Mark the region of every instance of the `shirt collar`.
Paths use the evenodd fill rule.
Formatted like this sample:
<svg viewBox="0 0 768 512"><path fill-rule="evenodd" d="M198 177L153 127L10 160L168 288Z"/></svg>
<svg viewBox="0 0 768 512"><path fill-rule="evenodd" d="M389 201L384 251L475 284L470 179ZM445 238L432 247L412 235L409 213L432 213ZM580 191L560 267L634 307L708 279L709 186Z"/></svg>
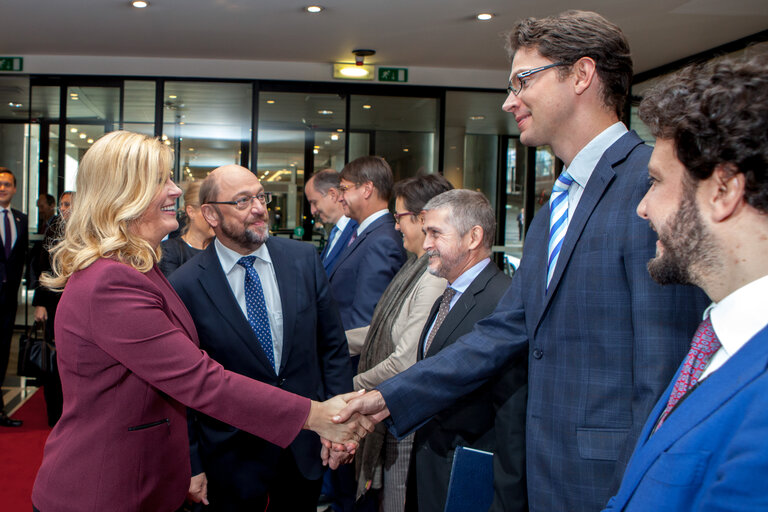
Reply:
<svg viewBox="0 0 768 512"><path fill-rule="evenodd" d="M350 218L344 215L342 215L338 220L335 225L338 229L338 230L343 232L347 225L350 220Z"/></svg>
<svg viewBox="0 0 768 512"><path fill-rule="evenodd" d="M592 173L598 162L607 149L612 145L628 131L622 122L617 122L606 129L593 139L583 148L578 153L566 170L578 185L584 189Z"/></svg>
<svg viewBox="0 0 768 512"><path fill-rule="evenodd" d="M245 256L223 245L218 239L214 239L215 248L224 273L229 274L235 267L239 259ZM249 254L254 256L266 262L271 264L271 258L265 242L256 250Z"/></svg>
<svg viewBox="0 0 768 512"><path fill-rule="evenodd" d="M357 231L358 236L362 234L366 228L372 224L375 221L381 217L389 213L389 209L382 209L372 214L368 217L358 226Z"/></svg>
<svg viewBox="0 0 768 512"><path fill-rule="evenodd" d="M464 293L469 286L490 262L490 258L485 258L468 269L463 273L452 283L448 285L459 293Z"/></svg>
<svg viewBox="0 0 768 512"><path fill-rule="evenodd" d="M765 298L768 294L768 276L764 276L738 289L717 303L713 303L704 313L705 317L708 313L711 318L714 330L723 348L730 357L768 324L765 308Z"/></svg>

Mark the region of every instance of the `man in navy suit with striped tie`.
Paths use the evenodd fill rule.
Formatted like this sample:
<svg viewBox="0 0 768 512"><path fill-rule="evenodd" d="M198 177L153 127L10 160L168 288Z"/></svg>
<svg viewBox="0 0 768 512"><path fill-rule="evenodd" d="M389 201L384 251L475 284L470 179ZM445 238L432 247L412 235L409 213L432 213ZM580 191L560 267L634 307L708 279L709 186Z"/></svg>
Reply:
<svg viewBox="0 0 768 512"><path fill-rule="evenodd" d="M343 207L339 202L339 190L340 180L339 173L332 169L323 169L310 178L305 185L304 192L310 206L311 214L325 224L334 224L321 255L321 259L326 273L330 274L344 248L348 245L350 237L359 224L355 221L344 215Z"/></svg>
<svg viewBox="0 0 768 512"><path fill-rule="evenodd" d="M530 512L586 512L601 509L616 489L646 418L688 350L687 340L700 320L707 299L695 288L677 285L662 287L651 280L645 265L655 252L656 235L634 211L648 188L647 170L651 149L621 122L633 69L628 43L620 28L594 12L570 11L540 19L530 18L519 21L509 35L508 46L512 59L508 96L502 108L514 116L520 130L520 141L528 146L549 146L566 167L554 188L550 206L537 212L529 229L521 263L509 290L491 315L477 323L474 330L446 348L387 381L339 414L342 421L349 412L390 414L396 434L403 435L499 373L514 356L527 351L529 357L528 402L526 416L526 475ZM507 510L504 493L498 493L492 510ZM497 434L505 428L497 422Z"/></svg>

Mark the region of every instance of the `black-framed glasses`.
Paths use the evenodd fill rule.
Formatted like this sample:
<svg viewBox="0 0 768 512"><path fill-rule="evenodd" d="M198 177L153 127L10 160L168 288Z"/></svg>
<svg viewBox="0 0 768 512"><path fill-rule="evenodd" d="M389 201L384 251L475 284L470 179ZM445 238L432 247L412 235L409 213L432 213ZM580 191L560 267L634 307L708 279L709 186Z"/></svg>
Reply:
<svg viewBox="0 0 768 512"><path fill-rule="evenodd" d="M516 74L509 80L507 92L512 94L518 96L527 83L527 80L533 75L548 69L560 66L567 65L563 62L558 62L524 71Z"/></svg>
<svg viewBox="0 0 768 512"><path fill-rule="evenodd" d="M204 204L222 204L233 205L238 210L244 210L248 208L252 205L254 200L258 200L263 205L269 204L272 200L273 196L271 192L265 192L257 195L249 196L244 196L232 201L208 201Z"/></svg>
<svg viewBox="0 0 768 512"><path fill-rule="evenodd" d="M402 213L394 213L393 215L395 222L395 223L399 224L402 217L409 216L416 216L419 214L412 212L404 212Z"/></svg>

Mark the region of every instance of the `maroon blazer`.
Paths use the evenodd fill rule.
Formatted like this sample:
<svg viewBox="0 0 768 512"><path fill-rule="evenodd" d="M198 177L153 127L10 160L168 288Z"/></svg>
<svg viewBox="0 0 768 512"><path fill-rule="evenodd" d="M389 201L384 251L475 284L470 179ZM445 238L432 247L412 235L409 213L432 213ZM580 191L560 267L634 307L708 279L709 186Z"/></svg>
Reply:
<svg viewBox="0 0 768 512"><path fill-rule="evenodd" d="M71 277L61 297L55 322L55 333L64 400L63 414L47 440L43 461L33 488L32 501L41 512L89 511L168 512L178 509L184 501L190 482L190 462L185 409L186 405L285 448L298 435L309 413L310 400L226 370L200 350L195 326L186 308L157 267L143 274L128 266L109 259L100 259Z"/></svg>

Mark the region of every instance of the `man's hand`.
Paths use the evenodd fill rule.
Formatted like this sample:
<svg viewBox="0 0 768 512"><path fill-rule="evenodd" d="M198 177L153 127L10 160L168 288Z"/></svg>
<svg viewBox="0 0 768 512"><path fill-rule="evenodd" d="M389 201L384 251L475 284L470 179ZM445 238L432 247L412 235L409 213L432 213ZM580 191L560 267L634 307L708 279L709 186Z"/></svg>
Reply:
<svg viewBox="0 0 768 512"><path fill-rule="evenodd" d="M207 478L205 472L192 476L187 497L188 502L199 503L201 502L205 505L209 505L207 497Z"/></svg>
<svg viewBox="0 0 768 512"><path fill-rule="evenodd" d="M388 417L390 414L383 397L379 391L373 390L362 395L358 395L349 401L348 405L333 418L333 422L344 423L356 415L364 415L375 424Z"/></svg>
<svg viewBox="0 0 768 512"><path fill-rule="evenodd" d="M322 437L336 443L344 444L347 451L353 451L357 446L358 441L374 430L374 424L371 420L360 414L349 414L346 421L336 421L336 417L341 409L343 409L352 398L360 396L362 392L352 392L343 395L339 395L324 402L318 402L312 401L309 415L304 426L305 429L313 430Z"/></svg>

